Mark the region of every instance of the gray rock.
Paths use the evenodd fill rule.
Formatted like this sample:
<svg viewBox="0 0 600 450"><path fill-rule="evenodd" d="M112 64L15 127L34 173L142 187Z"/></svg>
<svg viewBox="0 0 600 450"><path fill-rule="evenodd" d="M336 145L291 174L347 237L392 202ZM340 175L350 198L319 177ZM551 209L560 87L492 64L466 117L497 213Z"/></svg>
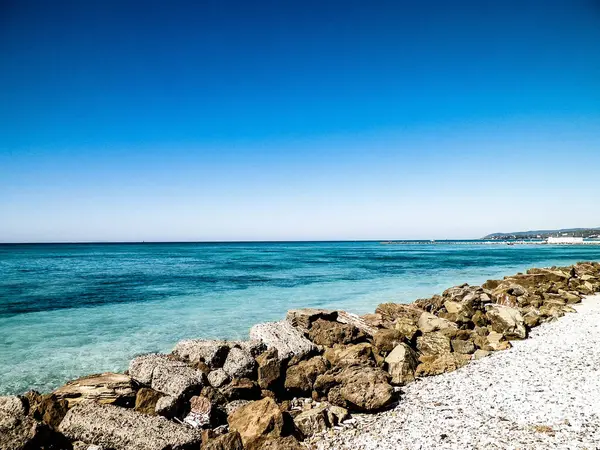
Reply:
<svg viewBox="0 0 600 450"><path fill-rule="evenodd" d="M212 369L221 368L225 361L231 345L228 342L220 340L182 340L176 344L173 353L180 358L188 360L191 362L204 362Z"/></svg>
<svg viewBox="0 0 600 450"><path fill-rule="evenodd" d="M155 406L155 413L161 416L168 418L172 418L177 416L179 405L178 399L172 396L166 396L159 398Z"/></svg>
<svg viewBox="0 0 600 450"><path fill-rule="evenodd" d="M249 400L235 400L233 401L228 403L225 407L226 414L229 415L231 414L241 407L242 407L252 402Z"/></svg>
<svg viewBox="0 0 600 450"><path fill-rule="evenodd" d="M35 422L26 416L26 409L21 399L15 396L5 396L0 398L0 448L3 450L20 450L31 444L37 434Z"/></svg>
<svg viewBox="0 0 600 450"><path fill-rule="evenodd" d="M344 311L337 311L337 321L344 324L348 324L353 326L357 328L363 333L368 336L372 337L378 329L369 324L365 319L355 314Z"/></svg>
<svg viewBox="0 0 600 450"><path fill-rule="evenodd" d="M207 377L209 382L211 386L217 388L221 387L229 382L230 378L226 371L221 368L215 370L210 372Z"/></svg>
<svg viewBox="0 0 600 450"><path fill-rule="evenodd" d="M78 440L117 450L182 450L201 445L201 434L184 426L173 423L162 417L139 414L132 410L108 405L97 404L92 402L79 404L69 411L59 426L59 431L72 440Z"/></svg>
<svg viewBox="0 0 600 450"><path fill-rule="evenodd" d="M278 357L282 360L294 358L299 360L312 353L317 351L317 347L305 337L298 329L294 328L290 322L286 321L273 322L258 324L252 327L250 331L250 338L260 340L269 348L275 348L278 353Z"/></svg>
<svg viewBox="0 0 600 450"><path fill-rule="evenodd" d="M137 358L130 362L129 373L132 378L140 383L148 385L157 391L177 398L184 396L192 395L200 390L206 383L206 378L203 372L192 368L180 361L172 360L163 355L146 355Z"/></svg>
<svg viewBox="0 0 600 450"><path fill-rule="evenodd" d="M330 321L335 321L338 315L337 311L323 309L307 308L299 309L289 310L286 316L286 320L290 322L295 327L299 328L306 333L310 328L312 323L319 319Z"/></svg>
<svg viewBox="0 0 600 450"><path fill-rule="evenodd" d="M263 342L259 340L251 339L252 340L240 341L231 341L231 347L238 347L250 353L252 357L256 357L266 350L266 346Z"/></svg>
<svg viewBox="0 0 600 450"><path fill-rule="evenodd" d="M236 347L231 349L223 366L223 370L232 378L243 378L252 376L256 369L256 362L249 351Z"/></svg>

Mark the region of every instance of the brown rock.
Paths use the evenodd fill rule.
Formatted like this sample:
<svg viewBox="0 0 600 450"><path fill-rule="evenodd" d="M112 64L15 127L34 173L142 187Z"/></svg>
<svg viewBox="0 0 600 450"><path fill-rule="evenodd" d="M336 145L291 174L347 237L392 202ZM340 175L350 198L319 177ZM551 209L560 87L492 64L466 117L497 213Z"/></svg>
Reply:
<svg viewBox="0 0 600 450"><path fill-rule="evenodd" d="M373 343L377 349L380 354L386 355L394 349L398 345L404 341L404 337L402 333L398 330L394 329L380 329L374 334L373 339Z"/></svg>
<svg viewBox="0 0 600 450"><path fill-rule="evenodd" d="M317 356L306 361L302 361L296 365L289 367L286 372L285 387L294 394L299 394L310 395L315 381L318 376L325 373L329 367L327 360L321 356Z"/></svg>
<svg viewBox="0 0 600 450"><path fill-rule="evenodd" d="M277 354L277 350L273 348L264 352L256 358L258 365L258 384L263 389L271 389L277 386L281 382L282 370L282 363Z"/></svg>
<svg viewBox="0 0 600 450"><path fill-rule="evenodd" d="M449 328L454 329L458 328L456 324L445 319L439 317L427 312L423 312L418 321L418 326L420 330L424 333L429 333Z"/></svg>
<svg viewBox="0 0 600 450"><path fill-rule="evenodd" d="M414 305L410 305L390 303L385 303L379 305L376 309L376 314L379 314L385 327L391 327L396 321L400 319L409 323L416 324L423 310Z"/></svg>
<svg viewBox="0 0 600 450"><path fill-rule="evenodd" d="M238 409L228 416L228 421L230 430L237 431L240 435L245 448L253 442L263 437L280 437L282 433L284 425L284 419L281 411L273 399L269 398L264 399L252 402Z"/></svg>
<svg viewBox="0 0 600 450"><path fill-rule="evenodd" d="M438 332L431 332L425 333L417 338L417 348L420 353L424 355L439 355L451 352L451 343L450 338L446 336L441 332L437 331Z"/></svg>
<svg viewBox="0 0 600 450"><path fill-rule="evenodd" d="M240 434L236 432L230 432L212 439L210 439L203 445L202 450L243 450L243 445Z"/></svg>
<svg viewBox="0 0 600 450"><path fill-rule="evenodd" d="M451 341L451 345L453 352L463 354L471 354L475 352L475 346L472 340L466 340L454 339Z"/></svg>
<svg viewBox="0 0 600 450"><path fill-rule="evenodd" d="M69 382L53 392L57 399L63 399L67 401L70 408L85 400L90 400L105 404L113 404L118 406L129 407L134 406L136 397L135 384L129 376L123 374L111 373L102 373L104 374L86 376Z"/></svg>
<svg viewBox="0 0 600 450"><path fill-rule="evenodd" d="M68 411L68 403L66 400L57 398L54 394L50 394L42 395L34 391L29 391L24 396L29 407L28 415L39 421L49 425L52 429L56 429Z"/></svg>
<svg viewBox="0 0 600 450"><path fill-rule="evenodd" d="M150 388L141 388L137 393L136 397L135 406L135 410L141 413L152 415L156 414L155 409L157 403L160 398L164 396L164 395Z"/></svg>
<svg viewBox="0 0 600 450"><path fill-rule="evenodd" d="M391 375L391 383L398 385L403 385L415 380L415 371L418 364L418 355L411 347L404 343L399 343L385 359L387 366L388 373Z"/></svg>
<svg viewBox="0 0 600 450"><path fill-rule="evenodd" d="M465 365L470 361L471 357L468 355L453 353L446 353L421 363L417 368L415 374L417 376L431 376L453 371Z"/></svg>
<svg viewBox="0 0 600 450"><path fill-rule="evenodd" d="M309 308L305 308L303 309L297 309L288 311L286 318L293 326L299 328L305 332L309 330L314 322L320 319L327 321L335 321L338 315L337 311Z"/></svg>
<svg viewBox="0 0 600 450"><path fill-rule="evenodd" d="M303 450L303 448L296 439L292 436L288 436L286 437L280 437L274 438L270 437L266 438L261 438L253 442L248 445L247 450Z"/></svg>
<svg viewBox="0 0 600 450"><path fill-rule="evenodd" d="M326 349L323 356L332 366L348 366L353 364L366 365L375 365L375 361L373 353L373 348L371 344L365 343L353 345L336 345L332 348Z"/></svg>
<svg viewBox="0 0 600 450"><path fill-rule="evenodd" d="M388 374L379 368L360 366L351 366L342 370L337 377L340 385L340 394L348 406L352 409L367 411L375 411L388 405L393 400L393 390L389 383L390 379Z"/></svg>
<svg viewBox="0 0 600 450"><path fill-rule="evenodd" d="M353 325L319 319L312 323L312 325L308 333L308 337L314 344L324 346L330 347L336 344L348 344L356 342L364 338L365 336L358 328Z"/></svg>
<svg viewBox="0 0 600 450"><path fill-rule="evenodd" d="M247 378L234 378L229 384L220 390L224 397L229 401L241 399L246 400L254 400L261 397L261 392L259 386L254 381Z"/></svg>

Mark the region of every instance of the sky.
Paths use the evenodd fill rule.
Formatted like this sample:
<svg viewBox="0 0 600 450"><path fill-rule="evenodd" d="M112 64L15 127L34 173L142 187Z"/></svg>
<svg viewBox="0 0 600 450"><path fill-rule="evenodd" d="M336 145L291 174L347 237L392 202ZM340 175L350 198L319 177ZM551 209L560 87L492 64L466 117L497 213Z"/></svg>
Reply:
<svg viewBox="0 0 600 450"><path fill-rule="evenodd" d="M477 238L492 232L569 227L600 227L600 0L488 1L240 1L62 1L0 0L0 242L295 240L413 239Z"/></svg>

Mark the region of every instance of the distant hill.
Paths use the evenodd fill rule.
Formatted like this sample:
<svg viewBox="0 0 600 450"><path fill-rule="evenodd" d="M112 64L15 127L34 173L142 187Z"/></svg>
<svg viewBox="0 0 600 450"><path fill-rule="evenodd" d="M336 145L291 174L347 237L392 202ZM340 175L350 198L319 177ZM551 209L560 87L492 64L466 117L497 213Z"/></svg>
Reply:
<svg viewBox="0 0 600 450"><path fill-rule="evenodd" d="M600 238L600 228L572 228L570 229L544 230L535 230L515 232L505 233L496 233L490 234L482 238L483 239L503 240L510 239L545 239L551 236L564 236L590 238Z"/></svg>

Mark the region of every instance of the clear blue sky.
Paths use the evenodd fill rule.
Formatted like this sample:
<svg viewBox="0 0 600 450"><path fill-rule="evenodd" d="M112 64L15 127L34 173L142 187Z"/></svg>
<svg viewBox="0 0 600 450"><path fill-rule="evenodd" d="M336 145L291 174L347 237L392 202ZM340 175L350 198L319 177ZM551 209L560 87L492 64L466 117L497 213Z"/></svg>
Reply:
<svg viewBox="0 0 600 450"><path fill-rule="evenodd" d="M0 5L0 241L59 241L469 238L496 231L600 225L600 2L596 0L532 1L245 1L53 1L1 0Z"/></svg>

